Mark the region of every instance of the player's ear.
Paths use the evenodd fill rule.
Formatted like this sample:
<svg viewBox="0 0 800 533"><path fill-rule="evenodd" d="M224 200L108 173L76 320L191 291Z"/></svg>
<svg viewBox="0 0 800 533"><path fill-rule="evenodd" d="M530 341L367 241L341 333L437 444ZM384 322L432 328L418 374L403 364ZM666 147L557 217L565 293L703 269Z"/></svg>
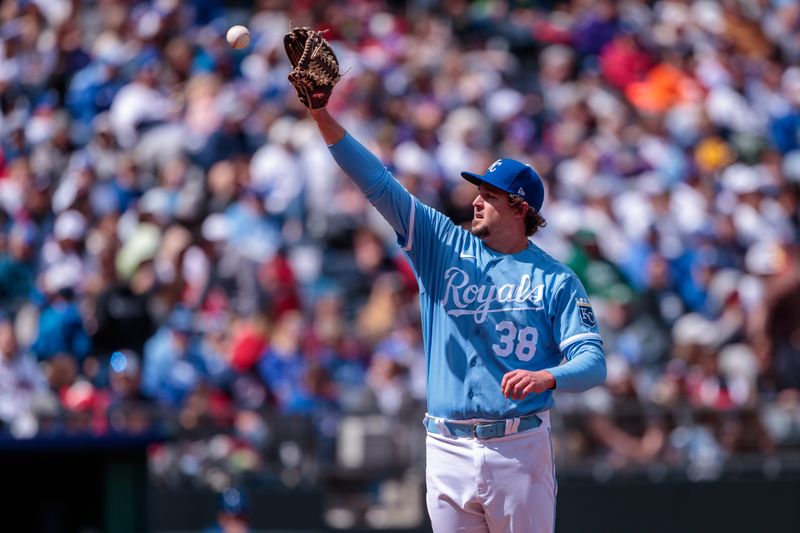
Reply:
<svg viewBox="0 0 800 533"><path fill-rule="evenodd" d="M519 203L516 207L517 207L515 215L515 217L524 219L530 207L528 203L523 201Z"/></svg>

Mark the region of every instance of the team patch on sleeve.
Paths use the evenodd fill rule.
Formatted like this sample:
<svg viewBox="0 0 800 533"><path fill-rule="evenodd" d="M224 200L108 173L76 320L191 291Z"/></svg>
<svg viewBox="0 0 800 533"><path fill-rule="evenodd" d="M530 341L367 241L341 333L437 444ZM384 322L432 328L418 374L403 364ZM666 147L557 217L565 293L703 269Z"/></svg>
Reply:
<svg viewBox="0 0 800 533"><path fill-rule="evenodd" d="M587 299L583 298L577 298L576 301L578 308L580 316L581 323L587 327L592 328L596 326L597 324L596 318L590 303Z"/></svg>

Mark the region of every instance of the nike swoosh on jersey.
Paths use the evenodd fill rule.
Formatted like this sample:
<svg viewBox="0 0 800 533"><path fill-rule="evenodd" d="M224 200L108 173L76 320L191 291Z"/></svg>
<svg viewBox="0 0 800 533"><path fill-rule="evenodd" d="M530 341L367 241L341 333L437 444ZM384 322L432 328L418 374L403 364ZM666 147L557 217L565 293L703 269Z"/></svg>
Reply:
<svg viewBox="0 0 800 533"><path fill-rule="evenodd" d="M459 257L462 259L473 259L473 260L477 259L477 257L473 255L467 254L463 252L460 252Z"/></svg>

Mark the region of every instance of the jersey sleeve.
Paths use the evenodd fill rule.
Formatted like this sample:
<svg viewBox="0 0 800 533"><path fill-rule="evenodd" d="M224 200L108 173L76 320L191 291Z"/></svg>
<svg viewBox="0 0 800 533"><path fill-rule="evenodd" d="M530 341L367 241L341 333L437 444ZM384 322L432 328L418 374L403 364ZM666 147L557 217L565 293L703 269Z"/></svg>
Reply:
<svg viewBox="0 0 800 533"><path fill-rule="evenodd" d="M396 180L378 158L357 141L347 132L343 139L328 147L337 163L359 188L370 202L388 222L397 234L399 239L404 242L411 233L414 220L414 213L412 209L414 202L413 196Z"/></svg>
<svg viewBox="0 0 800 533"><path fill-rule="evenodd" d="M595 339L584 339L570 344L563 353L567 360L564 364L548 370L556 380L556 389L568 392L582 392L605 382L607 369L604 355L600 341Z"/></svg>
<svg viewBox="0 0 800 533"><path fill-rule="evenodd" d="M417 273L424 273L432 279L441 263L436 259L445 251L441 249L456 246L461 232L448 217L421 202L407 191L394 177L378 158L348 133L341 141L328 147L337 163L349 176L392 227L398 236L398 242L410 259ZM416 253L423 249L426 253ZM424 288L426 284L422 279Z"/></svg>

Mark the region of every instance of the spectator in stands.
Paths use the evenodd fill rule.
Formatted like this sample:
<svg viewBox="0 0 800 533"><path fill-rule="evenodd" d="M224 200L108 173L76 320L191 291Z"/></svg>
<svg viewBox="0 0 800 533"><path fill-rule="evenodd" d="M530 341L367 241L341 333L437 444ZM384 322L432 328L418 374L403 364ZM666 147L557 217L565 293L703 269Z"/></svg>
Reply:
<svg viewBox="0 0 800 533"><path fill-rule="evenodd" d="M167 407L179 407L187 396L205 381L208 375L206 363L198 348L194 315L189 309L178 307L171 312L167 323L159 328L153 337L145 343L142 379L142 392Z"/></svg>
<svg viewBox="0 0 800 533"><path fill-rule="evenodd" d="M800 399L800 309L797 304L797 298L800 298L800 267L797 249L794 245L783 246L777 243L764 242L755 244L749 249L745 259L749 270L763 278L765 296L759 307L752 315L751 331L752 341L766 378L771 382L777 391L787 393Z"/></svg>
<svg viewBox="0 0 800 533"><path fill-rule="evenodd" d="M12 226L7 237L6 249L0 256L0 308L9 313L15 313L25 301L33 296L36 268L35 252L36 232L32 224L18 223Z"/></svg>
<svg viewBox="0 0 800 533"><path fill-rule="evenodd" d="M607 389L592 395L592 413L589 418L588 429L591 436L601 448L601 452L612 467L621 467L639 464L647 464L660 459L664 450L668 430L664 414L646 400L640 397L635 382L635 375L630 366L624 359L618 356L611 356L608 361L609 372L607 382Z"/></svg>
<svg viewBox="0 0 800 533"><path fill-rule="evenodd" d="M76 301L74 289L80 281L81 272L74 264L65 263L48 268L42 280L47 301L39 316L37 337L30 349L39 360L47 360L57 355L62 354L74 359L76 363L81 363L91 350L91 339L87 333Z"/></svg>
<svg viewBox="0 0 800 533"><path fill-rule="evenodd" d="M128 282L120 280L110 285L97 297L94 316L96 324L93 336L94 354L106 360L113 352L126 349L141 353L145 343L153 334L155 330L153 317L149 308L149 298L156 282L156 275L152 261L144 261L139 264Z"/></svg>
<svg viewBox="0 0 800 533"><path fill-rule="evenodd" d="M0 422L2 434L7 432L17 438L26 438L34 436L38 428L34 407L37 397L46 396L48 392L44 375L33 357L18 347L13 324L7 315L0 317Z"/></svg>
<svg viewBox="0 0 800 533"><path fill-rule="evenodd" d="M109 361L110 371L110 396L108 400L108 415L109 425L112 431L123 434L137 435L162 428L163 424L159 419L155 402L150 398L144 395L141 390L141 362L138 354L130 350L123 350L112 353Z"/></svg>
<svg viewBox="0 0 800 533"><path fill-rule="evenodd" d="M279 409L284 411L293 405L299 405L302 401L302 396L310 391L303 391L305 376L309 368L310 362L303 351L303 343L305 328L305 322L301 314L297 312L289 312L284 314L276 324L268 348L264 351L258 364L259 374L277 400Z"/></svg>

